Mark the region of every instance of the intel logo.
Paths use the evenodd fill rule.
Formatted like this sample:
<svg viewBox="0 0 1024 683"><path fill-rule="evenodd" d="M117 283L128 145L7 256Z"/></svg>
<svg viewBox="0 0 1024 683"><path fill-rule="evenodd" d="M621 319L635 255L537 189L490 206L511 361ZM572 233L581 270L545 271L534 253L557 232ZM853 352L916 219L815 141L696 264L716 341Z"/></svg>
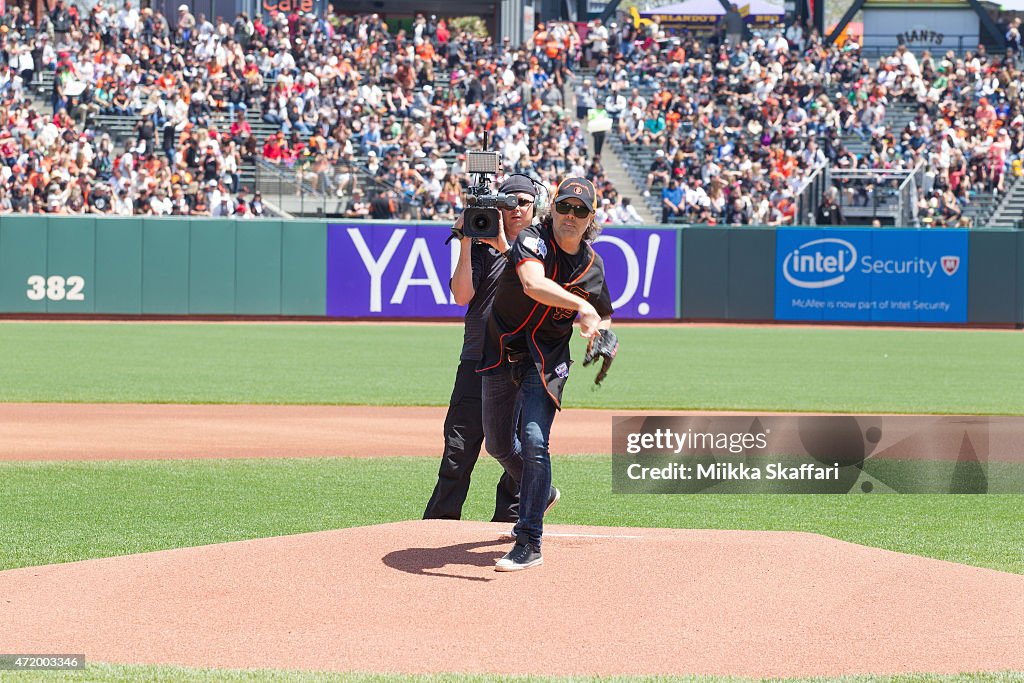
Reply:
<svg viewBox="0 0 1024 683"><path fill-rule="evenodd" d="M788 282L797 287L808 289L820 289L840 284L845 281L845 275L855 267L857 260L857 251L851 243L837 238L823 238L807 242L787 254L783 263L783 275Z"/></svg>

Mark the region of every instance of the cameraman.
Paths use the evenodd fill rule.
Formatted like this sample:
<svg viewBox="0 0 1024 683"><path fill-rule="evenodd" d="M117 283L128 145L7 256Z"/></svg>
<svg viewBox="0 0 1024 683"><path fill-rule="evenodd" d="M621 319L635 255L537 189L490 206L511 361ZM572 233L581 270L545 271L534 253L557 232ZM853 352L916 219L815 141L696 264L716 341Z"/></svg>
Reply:
<svg viewBox="0 0 1024 683"><path fill-rule="evenodd" d="M449 285L458 305L466 305L464 342L448 411L444 425L445 446L438 474L438 480L424 513L424 519L461 519L463 505L468 494L471 474L478 458L483 439L481 395L481 377L474 371L482 353L485 327L497 287L497 282L507 263L505 254L520 232L534 221L537 190L533 182L521 175L512 175L500 186L499 191L517 197L520 206L512 210L500 209L502 230L496 239L478 240L462 237L460 255ZM498 482L493 522L514 522L518 520L518 483L505 472ZM455 222L455 230L461 234L463 215Z"/></svg>

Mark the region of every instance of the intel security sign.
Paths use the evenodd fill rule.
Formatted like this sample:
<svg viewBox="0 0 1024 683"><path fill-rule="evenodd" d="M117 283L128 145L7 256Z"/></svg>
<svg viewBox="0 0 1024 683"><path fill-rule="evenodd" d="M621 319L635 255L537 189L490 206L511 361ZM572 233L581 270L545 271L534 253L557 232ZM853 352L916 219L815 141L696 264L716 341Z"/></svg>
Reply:
<svg viewBox="0 0 1024 683"><path fill-rule="evenodd" d="M964 323L967 319L967 276L968 234L965 230L859 229L777 229L775 319L799 321L850 321Z"/></svg>

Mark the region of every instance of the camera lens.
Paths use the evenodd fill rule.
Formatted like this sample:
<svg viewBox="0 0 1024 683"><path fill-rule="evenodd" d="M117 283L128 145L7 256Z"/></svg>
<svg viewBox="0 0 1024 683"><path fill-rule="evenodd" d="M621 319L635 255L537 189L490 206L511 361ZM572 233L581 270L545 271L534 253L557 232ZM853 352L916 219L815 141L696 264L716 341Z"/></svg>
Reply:
<svg viewBox="0 0 1024 683"><path fill-rule="evenodd" d="M479 232L484 230L488 227L488 223L487 216L483 214L480 214L473 217L472 224L474 229Z"/></svg>

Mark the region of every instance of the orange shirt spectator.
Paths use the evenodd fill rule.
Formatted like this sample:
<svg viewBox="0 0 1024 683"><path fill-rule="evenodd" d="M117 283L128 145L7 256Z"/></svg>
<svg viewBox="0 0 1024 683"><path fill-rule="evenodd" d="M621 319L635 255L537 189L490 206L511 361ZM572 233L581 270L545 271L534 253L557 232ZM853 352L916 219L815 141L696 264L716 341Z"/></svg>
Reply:
<svg viewBox="0 0 1024 683"><path fill-rule="evenodd" d="M559 56L563 48L562 44L555 38L549 35L549 36L545 43L545 54L550 59L557 59Z"/></svg>
<svg viewBox="0 0 1024 683"><path fill-rule="evenodd" d="M175 88L176 80L175 76L168 70L163 73L157 80L157 86L163 90L170 91Z"/></svg>
<svg viewBox="0 0 1024 683"><path fill-rule="evenodd" d="M433 61L436 57L436 52L431 41L427 40L424 40L416 51L419 57L425 61Z"/></svg>

